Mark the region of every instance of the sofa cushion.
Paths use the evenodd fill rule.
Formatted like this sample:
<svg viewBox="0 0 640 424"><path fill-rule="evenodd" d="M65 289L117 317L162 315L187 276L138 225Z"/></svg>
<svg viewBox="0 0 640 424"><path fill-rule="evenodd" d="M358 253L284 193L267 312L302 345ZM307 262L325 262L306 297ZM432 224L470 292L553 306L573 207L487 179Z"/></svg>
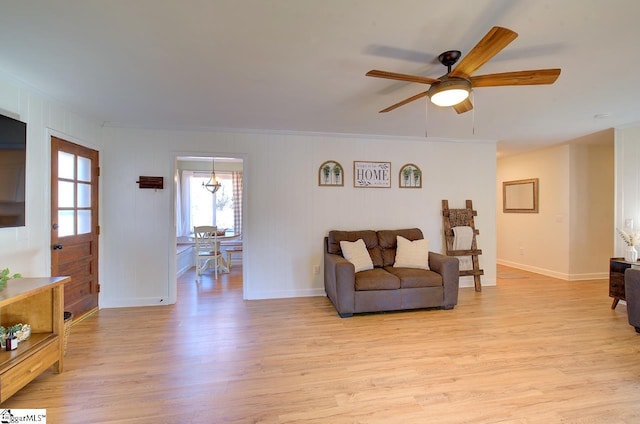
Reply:
<svg viewBox="0 0 640 424"><path fill-rule="evenodd" d="M397 246L395 260L393 267L415 268L428 270L429 241L426 239L422 239L411 241L399 235L397 237Z"/></svg>
<svg viewBox="0 0 640 424"><path fill-rule="evenodd" d="M346 259L353 264L356 272L373 269L373 264L370 257L363 240L359 238L356 242L340 241L340 245L345 259Z"/></svg>
<svg viewBox="0 0 640 424"><path fill-rule="evenodd" d="M381 268L375 268L373 269L359 272L355 274L355 291L378 290L395 290L400 288L400 279L394 275Z"/></svg>
<svg viewBox="0 0 640 424"><path fill-rule="evenodd" d="M400 288L438 287L443 286L443 280L441 275L433 271L414 268L398 268L389 266L384 268L384 270L392 274L400 279Z"/></svg>
<svg viewBox="0 0 640 424"><path fill-rule="evenodd" d="M378 244L378 238L376 232L372 230L352 231L344 231L334 230L329 232L328 237L328 253L340 255L344 257L340 245L340 241L345 241L354 242L361 238L364 241L372 261L374 267L381 267L383 266L381 249Z"/></svg>
<svg viewBox="0 0 640 424"><path fill-rule="evenodd" d="M377 232L378 244L381 248L382 262L383 266L389 266L393 265L395 261L397 242L397 236L399 235L410 241L416 240L424 238L421 230L417 228L410 228L412 229L388 230L381 230Z"/></svg>

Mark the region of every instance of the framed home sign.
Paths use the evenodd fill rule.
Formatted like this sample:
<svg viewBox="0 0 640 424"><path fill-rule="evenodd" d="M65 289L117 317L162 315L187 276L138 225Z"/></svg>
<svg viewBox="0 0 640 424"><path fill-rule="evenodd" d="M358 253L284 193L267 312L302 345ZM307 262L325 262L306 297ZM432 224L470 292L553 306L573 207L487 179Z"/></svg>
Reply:
<svg viewBox="0 0 640 424"><path fill-rule="evenodd" d="M358 161L354 161L354 187L377 188L391 188L391 162L380 162Z"/></svg>

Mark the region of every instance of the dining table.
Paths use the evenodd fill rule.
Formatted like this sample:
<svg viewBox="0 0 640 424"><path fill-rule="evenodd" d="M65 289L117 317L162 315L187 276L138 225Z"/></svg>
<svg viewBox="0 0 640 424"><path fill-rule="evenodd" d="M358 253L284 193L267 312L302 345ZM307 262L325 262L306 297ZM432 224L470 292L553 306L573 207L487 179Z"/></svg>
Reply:
<svg viewBox="0 0 640 424"><path fill-rule="evenodd" d="M236 233L232 230L228 230L222 235L218 235L217 240L219 245L225 241L229 241L240 238L241 234ZM191 235L189 236L180 236L176 238L177 245L184 245L195 246L195 238ZM226 273L229 273L229 266L223 255L219 259L219 269Z"/></svg>

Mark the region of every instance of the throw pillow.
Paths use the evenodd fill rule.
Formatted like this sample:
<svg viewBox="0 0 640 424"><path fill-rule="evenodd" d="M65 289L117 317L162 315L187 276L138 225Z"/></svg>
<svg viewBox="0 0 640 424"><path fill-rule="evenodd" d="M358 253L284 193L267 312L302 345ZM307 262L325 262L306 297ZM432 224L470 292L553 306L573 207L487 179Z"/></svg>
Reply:
<svg viewBox="0 0 640 424"><path fill-rule="evenodd" d="M370 256L362 239L358 239L356 242L340 241L340 245L344 258L353 264L356 272L373 269L373 264Z"/></svg>
<svg viewBox="0 0 640 424"><path fill-rule="evenodd" d="M397 236L397 246L394 267L415 268L429 270L428 261L429 243L428 239L422 239L411 241L401 236Z"/></svg>

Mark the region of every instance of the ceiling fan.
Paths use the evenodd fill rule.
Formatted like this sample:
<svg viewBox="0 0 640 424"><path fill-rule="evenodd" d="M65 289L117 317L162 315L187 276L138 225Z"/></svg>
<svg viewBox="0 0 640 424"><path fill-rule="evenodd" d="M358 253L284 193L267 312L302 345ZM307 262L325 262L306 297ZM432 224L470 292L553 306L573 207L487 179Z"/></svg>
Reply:
<svg viewBox="0 0 640 424"><path fill-rule="evenodd" d="M439 78L433 78L375 70L367 71L366 76L426 84L431 86L428 90L415 95L384 109L380 113L388 112L413 101L428 96L434 104L444 107L452 106L458 114L464 113L473 109L469 96L472 89L478 87L487 87L521 85L534 85L553 84L560 74L561 69L544 69L519 71L472 76L474 72L496 55L519 35L515 32L506 28L495 26L483 37L452 71L452 67L460 58L462 52L455 50L447 51L439 55L438 59L448 69L447 74Z"/></svg>

